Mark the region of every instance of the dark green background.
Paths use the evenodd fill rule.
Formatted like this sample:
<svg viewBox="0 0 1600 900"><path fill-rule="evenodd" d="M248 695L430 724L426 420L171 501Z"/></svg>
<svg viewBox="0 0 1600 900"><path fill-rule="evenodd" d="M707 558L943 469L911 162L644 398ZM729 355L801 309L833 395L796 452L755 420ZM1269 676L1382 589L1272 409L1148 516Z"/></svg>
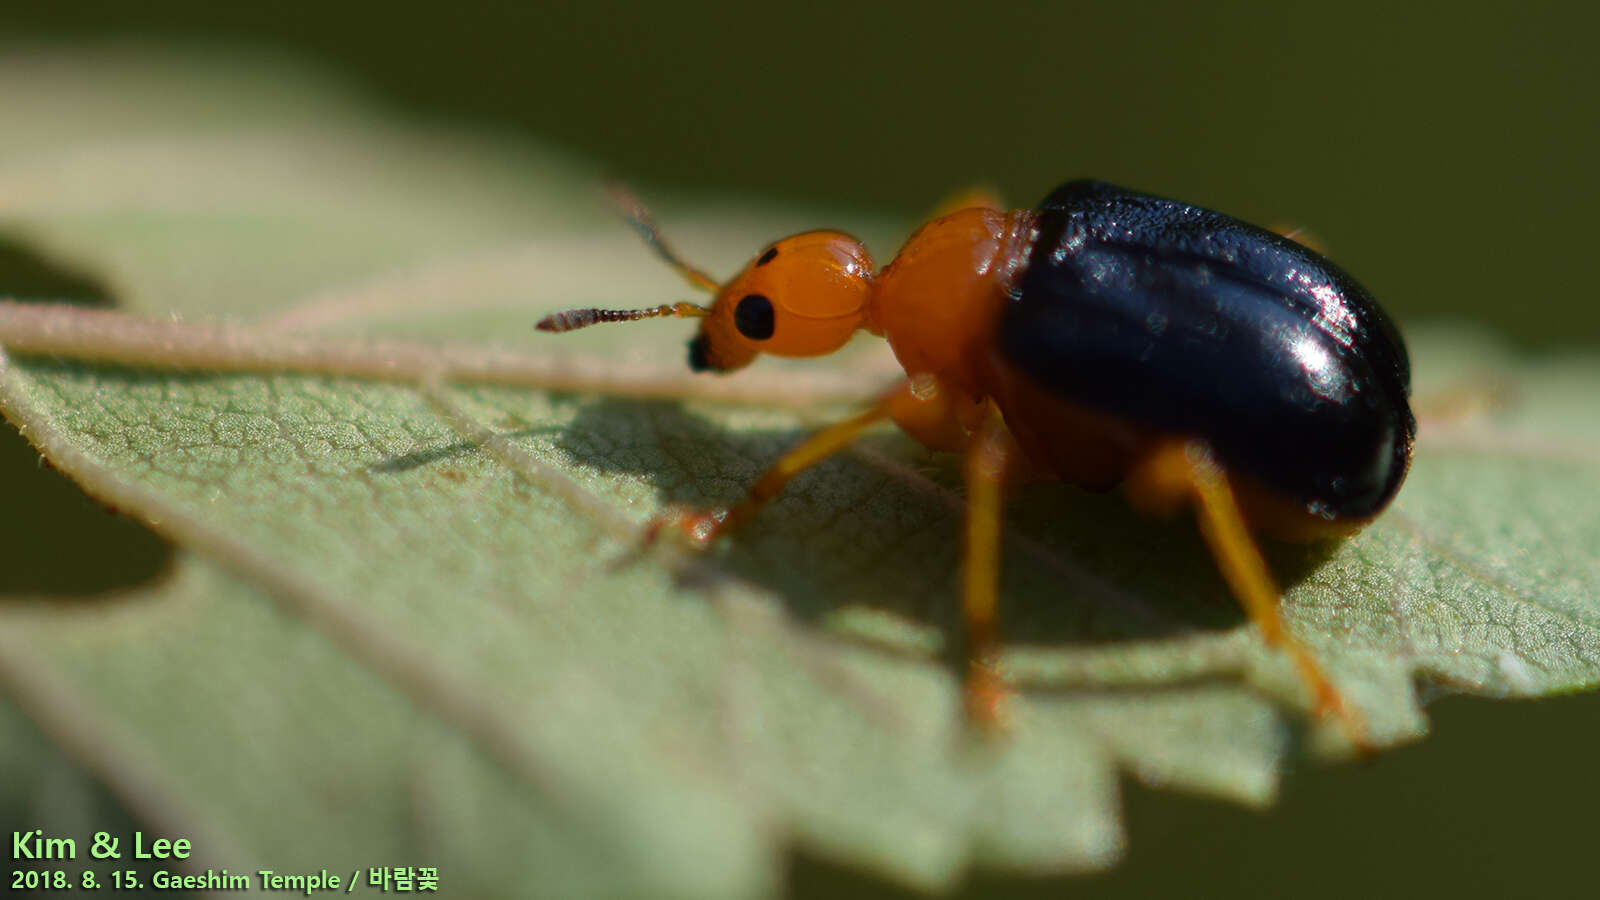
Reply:
<svg viewBox="0 0 1600 900"><path fill-rule="evenodd" d="M980 181L1030 205L1058 181L1086 173L1221 208L1248 219L1306 226L1406 324L1444 318L1476 320L1534 354L1595 349L1600 317L1593 277L1600 180L1600 54L1593 45L1600 14L1580 7L1452 5L1447 16L1398 4L1039 4L1036 8L926 3L857 8L851 4L499 4L487 2L233 5L191 0L7 5L0 36L15 40L142 37L230 43L289 52L319 63L414 117L536 136L649 189L760 196L915 217L951 191ZM1594 896L1600 695L1537 703L1439 702L1430 740L1365 764L1290 772L1281 805L1266 814L1129 787L1130 856L1116 872L1083 880L1021 881L982 875L968 887L973 896ZM164 550L134 526L114 523L69 486L35 474L33 453L15 442L0 450L10 511L0 518L0 591L85 590L147 577ZM800 861L792 879L804 895L871 894L891 889L818 861ZM43 553L79 563L38 567ZM0 263L25 268L25 247Z"/></svg>

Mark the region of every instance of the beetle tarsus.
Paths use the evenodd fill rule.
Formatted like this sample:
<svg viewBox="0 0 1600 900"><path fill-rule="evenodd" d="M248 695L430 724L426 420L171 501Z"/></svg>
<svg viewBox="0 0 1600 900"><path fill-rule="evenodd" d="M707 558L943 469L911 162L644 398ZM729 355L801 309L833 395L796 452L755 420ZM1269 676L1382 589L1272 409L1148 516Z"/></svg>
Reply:
<svg viewBox="0 0 1600 900"><path fill-rule="evenodd" d="M729 511L725 509L715 509L700 511L685 507L673 506L656 515L645 528L641 538L643 544L648 547L656 543L660 538L663 531L676 535L682 542L695 549L706 549L720 537L729 521Z"/></svg>
<svg viewBox="0 0 1600 900"><path fill-rule="evenodd" d="M966 720L982 735L999 736L1008 733L1011 723L1009 699L1013 693L997 660L992 657L967 660L963 688L963 702Z"/></svg>

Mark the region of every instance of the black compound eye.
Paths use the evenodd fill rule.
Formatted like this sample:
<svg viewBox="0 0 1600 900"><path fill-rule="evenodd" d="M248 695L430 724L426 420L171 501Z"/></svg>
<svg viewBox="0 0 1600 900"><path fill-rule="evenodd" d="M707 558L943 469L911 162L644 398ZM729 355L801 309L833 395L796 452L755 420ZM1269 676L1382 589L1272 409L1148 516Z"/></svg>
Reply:
<svg viewBox="0 0 1600 900"><path fill-rule="evenodd" d="M704 372L710 370L711 366L708 357L708 342L702 333L691 339L688 345L688 365L693 372Z"/></svg>
<svg viewBox="0 0 1600 900"><path fill-rule="evenodd" d="M775 327L774 309L771 302L766 296L759 294L748 294L739 301L734 312L734 322L737 329L743 336L753 340L765 340L773 335Z"/></svg>

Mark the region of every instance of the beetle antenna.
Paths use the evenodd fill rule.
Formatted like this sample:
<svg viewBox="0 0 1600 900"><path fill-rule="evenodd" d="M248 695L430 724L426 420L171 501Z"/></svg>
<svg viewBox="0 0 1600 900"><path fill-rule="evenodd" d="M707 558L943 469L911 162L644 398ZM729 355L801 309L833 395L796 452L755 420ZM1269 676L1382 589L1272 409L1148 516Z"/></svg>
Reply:
<svg viewBox="0 0 1600 900"><path fill-rule="evenodd" d="M538 330L559 333L606 322L630 321L656 317L703 317L709 315L710 309L689 303L682 302L652 308L629 310L582 308L563 311L546 316L535 325Z"/></svg>
<svg viewBox="0 0 1600 900"><path fill-rule="evenodd" d="M652 250L663 260L696 288L714 293L720 288L719 283L709 275L685 261L663 238L659 228L642 202L630 190L618 183L611 183L608 188L611 198L628 222Z"/></svg>

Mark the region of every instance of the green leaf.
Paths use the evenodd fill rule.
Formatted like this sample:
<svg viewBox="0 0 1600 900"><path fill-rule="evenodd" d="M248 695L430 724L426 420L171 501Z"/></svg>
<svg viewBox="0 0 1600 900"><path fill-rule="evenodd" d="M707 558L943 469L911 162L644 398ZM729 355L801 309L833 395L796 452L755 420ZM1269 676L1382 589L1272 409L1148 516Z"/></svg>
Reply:
<svg viewBox="0 0 1600 900"><path fill-rule="evenodd" d="M784 447L893 377L882 348L862 343L837 360L758 366L724 381L682 372L683 323L658 322L552 337L531 331L538 314L578 304L645 305L678 299L680 286L608 215L592 172L534 148L412 128L385 120L301 73L271 63L118 53L12 56L0 63L0 119L0 215L7 235L61 265L100 276L123 313L58 306L0 306L0 407L57 469L176 544L175 563L156 580L85 604L44 597L0 606L0 686L21 715L1 714L7 770L44 771L53 746L108 789L138 823L192 839L200 866L346 871L380 865L436 866L452 892L710 897L772 895L794 845L925 888L947 887L973 864L1044 872L1106 867L1123 851L1117 778L1269 804L1286 758L1300 747L1345 753L1334 730L1313 727L1292 666L1246 625L1188 522L1148 523L1109 497L1042 485L1009 506L1004 583L1007 667L1023 685L1008 738L984 744L964 735L956 682L940 654L954 628L960 516L957 467L887 429L802 477L744 531L701 562L635 552L638 530L663 504L731 502ZM1362 712L1379 746L1415 739L1427 730L1421 701L1442 691L1528 697L1600 684L1600 519L1590 490L1600 459L1596 359L1521 361L1476 335L1431 328L1412 336L1419 398L1496 378L1513 396L1492 413L1425 426L1410 479L1392 511L1339 547L1271 547L1287 620ZM660 213L682 250L725 272L772 235L846 218L891 254L894 227L858 216L673 203Z"/></svg>

